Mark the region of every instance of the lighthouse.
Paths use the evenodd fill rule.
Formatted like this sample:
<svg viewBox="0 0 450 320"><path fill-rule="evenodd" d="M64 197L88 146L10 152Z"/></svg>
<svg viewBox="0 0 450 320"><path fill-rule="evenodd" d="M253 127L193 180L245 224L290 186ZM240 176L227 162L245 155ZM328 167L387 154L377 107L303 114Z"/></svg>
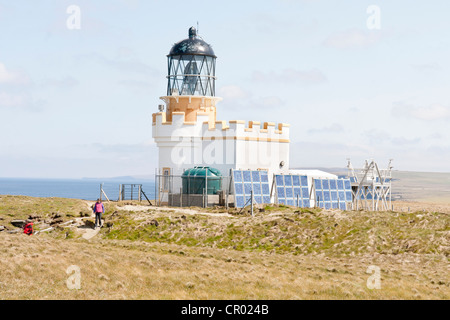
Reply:
<svg viewBox="0 0 450 320"><path fill-rule="evenodd" d="M158 112L152 114L152 135L158 147L158 161L156 190L158 202L176 206L208 206L210 199L219 198L213 203L234 202L235 207L242 208L250 203L265 204L272 203L302 207L317 207L347 210L353 206L354 189L360 193L365 177L352 182L349 178L339 179L336 175L319 170L300 170L290 169L289 158L290 136L290 124L269 121L260 121L257 107L247 106L253 115L251 120L217 120L221 110L220 104L221 98L216 96L216 63L217 57L212 47L199 36L196 29L191 27L188 32L188 38L174 44L167 55L168 70L166 95L159 98L165 103L158 107ZM375 198L382 200L383 208L387 208L386 195L390 188L390 180L379 176L380 185L364 186L371 189L372 208L375 208ZM359 198L368 199L367 193ZM273 112L283 112L279 108Z"/></svg>
<svg viewBox="0 0 450 320"><path fill-rule="evenodd" d="M164 103L157 112L152 115L152 135L158 147L158 174L168 176L181 176L186 170L199 166L210 167L220 172L222 176L231 176L231 170L259 170L266 171L271 180L274 174L289 172L289 125L284 123L277 124L271 121L262 122L257 118L259 114L257 109L254 110L254 120L249 121L239 120L218 120L221 98L216 96L216 63L217 57L212 47L198 35L196 28L190 27L187 38L174 44L167 56L168 71L167 78L167 93L160 98Z"/></svg>

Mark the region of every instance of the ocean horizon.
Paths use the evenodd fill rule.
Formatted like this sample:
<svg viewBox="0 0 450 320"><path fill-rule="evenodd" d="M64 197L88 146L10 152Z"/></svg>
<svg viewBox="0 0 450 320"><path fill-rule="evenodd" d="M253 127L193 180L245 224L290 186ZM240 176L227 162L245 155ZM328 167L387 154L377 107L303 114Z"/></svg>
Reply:
<svg viewBox="0 0 450 320"><path fill-rule="evenodd" d="M0 195L27 196L33 197L56 198L63 198L89 200L95 200L100 197L100 185L103 184L103 189L109 199L115 201L119 199L120 184L142 184L142 189L150 200L155 199L155 180L137 179L122 180L118 179L100 179L94 178L72 179L40 178L0 178ZM102 196L103 200L106 197Z"/></svg>

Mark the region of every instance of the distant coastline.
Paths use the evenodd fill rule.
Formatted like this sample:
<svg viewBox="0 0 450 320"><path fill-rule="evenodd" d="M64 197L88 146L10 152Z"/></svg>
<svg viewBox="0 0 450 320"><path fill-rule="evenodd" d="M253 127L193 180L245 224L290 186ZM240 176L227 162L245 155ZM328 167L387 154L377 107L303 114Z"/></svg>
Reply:
<svg viewBox="0 0 450 320"><path fill-rule="evenodd" d="M120 184L142 184L143 188L149 198L153 199L154 195L155 184L153 180L116 178L112 179L54 179L48 178L44 179L34 178L0 178L0 195L10 195L51 198L52 197L88 200L96 200L100 195L100 185L103 184L103 189L111 200L117 200L119 196L119 188Z"/></svg>

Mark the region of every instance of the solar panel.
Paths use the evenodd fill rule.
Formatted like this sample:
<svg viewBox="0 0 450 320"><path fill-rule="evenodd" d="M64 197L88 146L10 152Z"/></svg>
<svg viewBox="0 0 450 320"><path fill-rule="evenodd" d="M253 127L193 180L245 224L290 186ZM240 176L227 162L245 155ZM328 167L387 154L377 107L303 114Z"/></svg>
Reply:
<svg viewBox="0 0 450 320"><path fill-rule="evenodd" d="M252 190L252 183L244 183L244 194L246 195L250 195Z"/></svg>
<svg viewBox="0 0 450 320"><path fill-rule="evenodd" d="M278 198L285 198L285 188L283 187L277 187L277 194Z"/></svg>
<svg viewBox="0 0 450 320"><path fill-rule="evenodd" d="M274 180L276 185L275 189L276 191L276 198L278 204L284 204L293 206L304 207L310 207L310 202L308 182L307 176L293 175L287 175L279 174L281 175L276 175Z"/></svg>
<svg viewBox="0 0 450 320"><path fill-rule="evenodd" d="M353 198L351 188L351 184L350 179L314 179L314 184L315 198L316 206L327 209L336 209L347 210L347 204L352 202Z"/></svg>
<svg viewBox="0 0 450 320"><path fill-rule="evenodd" d="M268 177L268 175L266 171L261 171L260 174L261 179L261 183L269 182Z"/></svg>
<svg viewBox="0 0 450 320"><path fill-rule="evenodd" d="M329 190L323 190L323 200L328 202L329 200L330 202L330 194Z"/></svg>
<svg viewBox="0 0 450 320"><path fill-rule="evenodd" d="M338 193L335 191L331 191L331 200L334 202L338 202Z"/></svg>
<svg viewBox="0 0 450 320"><path fill-rule="evenodd" d="M292 187L288 186L285 186L285 197L290 199L293 198L293 191Z"/></svg>
<svg viewBox="0 0 450 320"><path fill-rule="evenodd" d="M237 208L241 208L244 207L245 203L244 200L244 196L241 196L235 195L235 205Z"/></svg>
<svg viewBox="0 0 450 320"><path fill-rule="evenodd" d="M346 200L347 202L351 202L353 198L352 192L351 191L347 191L345 192L346 196Z"/></svg>
<svg viewBox="0 0 450 320"><path fill-rule="evenodd" d="M350 189L351 191L352 187L352 184L349 182L352 180L346 179L344 181L344 189L346 190ZM355 180L356 182L356 178L354 178Z"/></svg>
<svg viewBox="0 0 450 320"><path fill-rule="evenodd" d="M236 183L235 186L235 194L238 195L244 195L244 193L243 184L241 183Z"/></svg>
<svg viewBox="0 0 450 320"><path fill-rule="evenodd" d="M264 195L268 195L270 198L270 190L268 182L266 183L262 182L262 194Z"/></svg>
<svg viewBox="0 0 450 320"><path fill-rule="evenodd" d="M233 180L235 199L235 207L241 208L245 206L250 204L250 199L253 191L253 199L255 203L261 204L266 203L270 203L270 191L268 175L266 171L252 170L233 170L233 175L232 173Z"/></svg>
<svg viewBox="0 0 450 320"><path fill-rule="evenodd" d="M330 180L329 182L330 190L337 190L337 180Z"/></svg>
<svg viewBox="0 0 450 320"><path fill-rule="evenodd" d="M303 187L307 187L308 185L308 181L307 176L300 176L301 184Z"/></svg>
<svg viewBox="0 0 450 320"><path fill-rule="evenodd" d="M260 182L260 172L258 171L252 171L251 173L253 183L254 182Z"/></svg>
<svg viewBox="0 0 450 320"><path fill-rule="evenodd" d="M309 196L309 192L308 187L300 189L302 190L302 193L301 194L303 199L308 199L308 201L310 197Z"/></svg>
<svg viewBox="0 0 450 320"><path fill-rule="evenodd" d="M316 188L316 190L321 189L322 189L322 184L320 179L314 179L314 184Z"/></svg>
<svg viewBox="0 0 450 320"><path fill-rule="evenodd" d="M262 193L261 188L261 184L259 183L254 183L253 186L253 190L254 194L259 195L263 194Z"/></svg>
<svg viewBox="0 0 450 320"><path fill-rule="evenodd" d="M276 178L276 184L277 186L281 186L283 185L284 187L284 179L282 175L277 175L275 176Z"/></svg>
<svg viewBox="0 0 450 320"><path fill-rule="evenodd" d="M285 175L284 177L285 187L292 186L292 177L289 175Z"/></svg>
<svg viewBox="0 0 450 320"><path fill-rule="evenodd" d="M235 182L242 182L242 171L237 170L233 172L234 183Z"/></svg>

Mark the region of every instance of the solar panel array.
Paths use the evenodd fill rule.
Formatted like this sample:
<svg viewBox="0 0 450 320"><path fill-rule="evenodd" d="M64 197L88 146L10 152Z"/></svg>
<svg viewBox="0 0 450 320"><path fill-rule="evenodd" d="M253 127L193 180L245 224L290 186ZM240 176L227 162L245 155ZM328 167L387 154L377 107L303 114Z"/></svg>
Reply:
<svg viewBox="0 0 450 320"><path fill-rule="evenodd" d="M271 203L271 196L270 192L269 179L267 171L251 170L233 170L232 173L235 198L235 207L240 208L250 204L251 193L253 192L254 201L259 204L264 204ZM315 202L315 206L327 209L336 209L347 210L348 204L353 201L353 197L351 185L351 181L348 177L347 179L313 179ZM306 208L311 206L311 200L307 176L303 175L274 175L274 184L276 195L276 203Z"/></svg>
<svg viewBox="0 0 450 320"><path fill-rule="evenodd" d="M347 203L352 201L352 192L350 179L314 179L315 200L317 206L322 208L329 209L336 209L347 210Z"/></svg>
<svg viewBox="0 0 450 320"><path fill-rule="evenodd" d="M295 175L275 175L275 179L277 200L278 204L282 204L300 207L310 207L310 200L307 176Z"/></svg>
<svg viewBox="0 0 450 320"><path fill-rule="evenodd" d="M233 181L235 197L235 207L242 208L246 205L250 204L251 193L253 190L253 197L255 202L259 204L271 203L270 196L270 191L268 175L267 171L253 170L233 170Z"/></svg>

